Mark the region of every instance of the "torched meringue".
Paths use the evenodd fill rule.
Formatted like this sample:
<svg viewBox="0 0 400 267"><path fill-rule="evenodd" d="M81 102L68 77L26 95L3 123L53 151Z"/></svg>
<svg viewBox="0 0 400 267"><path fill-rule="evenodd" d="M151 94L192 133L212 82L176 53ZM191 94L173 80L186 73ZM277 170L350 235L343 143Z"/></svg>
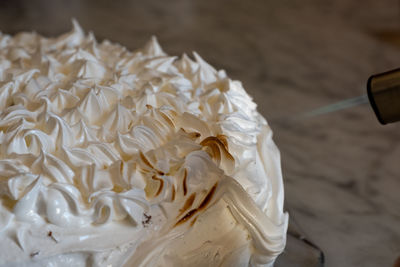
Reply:
<svg viewBox="0 0 400 267"><path fill-rule="evenodd" d="M256 105L245 91L240 82L229 79L223 71L217 71L194 52L194 60L185 55L179 58L168 56L153 37L143 49L131 52L120 45L105 41L98 43L92 34L86 35L75 21L73 31L55 38L46 38L34 33L20 33L14 36L0 35L0 266L270 266L285 247L288 216L283 211L283 188L279 152L272 140L272 132L266 121L256 110Z"/></svg>

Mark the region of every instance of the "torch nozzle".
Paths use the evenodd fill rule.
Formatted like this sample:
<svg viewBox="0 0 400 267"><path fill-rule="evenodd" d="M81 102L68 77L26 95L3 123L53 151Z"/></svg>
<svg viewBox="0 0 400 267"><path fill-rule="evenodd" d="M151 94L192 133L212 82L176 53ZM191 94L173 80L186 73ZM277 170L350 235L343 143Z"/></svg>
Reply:
<svg viewBox="0 0 400 267"><path fill-rule="evenodd" d="M372 76L368 79L367 86L367 92L370 103L375 113L378 120L381 124L384 124L396 122L400 120L400 68Z"/></svg>

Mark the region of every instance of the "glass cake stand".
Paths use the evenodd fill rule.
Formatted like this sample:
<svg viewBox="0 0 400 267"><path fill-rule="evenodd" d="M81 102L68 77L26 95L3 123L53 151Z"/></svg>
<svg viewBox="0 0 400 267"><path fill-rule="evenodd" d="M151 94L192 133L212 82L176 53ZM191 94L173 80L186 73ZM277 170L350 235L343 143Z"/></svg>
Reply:
<svg viewBox="0 0 400 267"><path fill-rule="evenodd" d="M313 242L308 239L299 226L293 217L290 217L287 235L287 243L285 249L281 255L277 259L274 266L277 267L290 267L294 266L299 267L324 267L325 257L323 251Z"/></svg>

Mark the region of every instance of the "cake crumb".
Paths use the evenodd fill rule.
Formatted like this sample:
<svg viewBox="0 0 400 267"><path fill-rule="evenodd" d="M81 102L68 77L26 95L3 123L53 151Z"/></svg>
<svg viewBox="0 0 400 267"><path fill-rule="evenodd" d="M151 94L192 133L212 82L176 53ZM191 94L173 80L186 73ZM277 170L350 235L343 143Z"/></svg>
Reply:
<svg viewBox="0 0 400 267"><path fill-rule="evenodd" d="M49 237L54 241L57 243L58 243L58 241L53 235L52 231L49 231L48 233L48 237Z"/></svg>
<svg viewBox="0 0 400 267"><path fill-rule="evenodd" d="M150 224L151 224L151 222L152 216L150 215L145 214L147 213L143 213L144 219L142 220L142 224L145 228L146 227Z"/></svg>

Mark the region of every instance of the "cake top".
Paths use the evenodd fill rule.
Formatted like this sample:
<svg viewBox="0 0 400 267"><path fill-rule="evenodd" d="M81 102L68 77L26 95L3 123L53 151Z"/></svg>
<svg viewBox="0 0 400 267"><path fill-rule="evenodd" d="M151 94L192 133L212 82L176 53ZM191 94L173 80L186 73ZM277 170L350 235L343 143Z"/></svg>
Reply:
<svg viewBox="0 0 400 267"><path fill-rule="evenodd" d="M240 82L229 79L224 71L217 71L194 52L194 60L185 55L179 58L168 56L153 37L143 49L132 52L121 46L107 41L97 42L93 34L86 35L75 21L73 31L56 38L46 38L34 33L21 33L14 36L0 35L0 176L0 230L11 239L0 243L0 265L17 256L23 261L38 260L82 250L95 251L136 243L134 263L138 265L150 263L147 255L195 228L203 214L223 200L237 222L245 228L251 240L251 260L254 264L271 263L284 247L287 217L283 212L283 190L278 151L271 140L271 130ZM135 242L126 234L130 230L135 235ZM155 245L145 245L150 238Z"/></svg>

